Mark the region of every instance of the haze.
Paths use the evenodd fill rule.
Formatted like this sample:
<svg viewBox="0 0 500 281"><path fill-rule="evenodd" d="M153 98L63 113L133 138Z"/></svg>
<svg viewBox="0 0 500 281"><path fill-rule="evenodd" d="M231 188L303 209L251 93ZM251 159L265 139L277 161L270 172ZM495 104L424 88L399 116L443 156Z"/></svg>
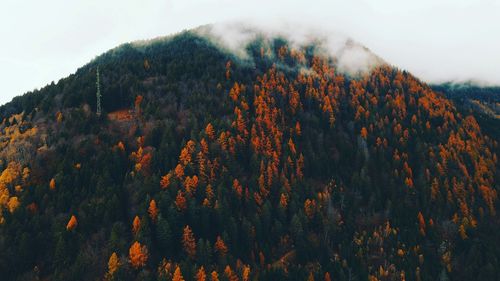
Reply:
<svg viewBox="0 0 500 281"><path fill-rule="evenodd" d="M69 75L98 55L122 43L166 35L205 24L230 21L259 22L261 26L276 26L291 29L290 23L343 33L366 46L386 61L398 67L408 70L427 82L458 81L473 81L486 85L500 85L500 1L490 0L438 0L404 1L400 0L308 1L277 0L271 1L258 0L248 1L224 0L119 0L86 0L72 1L56 0L36 1L3 0L0 6L0 34L2 41L0 48L0 104L7 102L14 97Z"/></svg>

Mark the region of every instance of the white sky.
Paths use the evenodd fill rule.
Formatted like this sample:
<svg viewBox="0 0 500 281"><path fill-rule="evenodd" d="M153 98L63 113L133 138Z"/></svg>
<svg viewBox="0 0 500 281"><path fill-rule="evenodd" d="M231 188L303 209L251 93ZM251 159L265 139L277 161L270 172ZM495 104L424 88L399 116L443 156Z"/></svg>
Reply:
<svg viewBox="0 0 500 281"><path fill-rule="evenodd" d="M98 55L122 43L166 35L205 24L233 20L262 21L270 24L283 21L314 26L341 32L362 43L391 64L410 71L428 82L475 79L486 84L500 84L500 0L317 0L296 1L292 0L253 0L249 1L221 0L0 0L0 105L14 97L69 75Z"/></svg>

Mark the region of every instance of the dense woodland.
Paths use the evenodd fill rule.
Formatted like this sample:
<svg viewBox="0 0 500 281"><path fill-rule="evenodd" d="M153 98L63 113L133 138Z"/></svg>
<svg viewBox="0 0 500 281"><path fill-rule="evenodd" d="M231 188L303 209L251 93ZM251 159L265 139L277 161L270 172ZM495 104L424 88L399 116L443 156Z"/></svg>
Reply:
<svg viewBox="0 0 500 281"><path fill-rule="evenodd" d="M435 91L443 93L447 97L452 100L460 111L474 116L480 124L482 130L488 134L491 137L497 140L500 140L500 87L496 86L479 86L471 82L467 83L453 83L447 82L447 83L432 85L432 87Z"/></svg>
<svg viewBox="0 0 500 281"><path fill-rule="evenodd" d="M0 258L1 280L362 280L500 280L500 223L498 217L498 138L487 135L471 113L457 109L453 102L406 72L384 64L367 73L352 76L336 71L336 58L323 55L314 45L294 46L285 39L259 37L247 45L248 57L242 59L220 48L191 30L165 39L123 45L100 56L65 79L19 97L0 108ZM103 114L96 115L96 71L99 66Z"/></svg>

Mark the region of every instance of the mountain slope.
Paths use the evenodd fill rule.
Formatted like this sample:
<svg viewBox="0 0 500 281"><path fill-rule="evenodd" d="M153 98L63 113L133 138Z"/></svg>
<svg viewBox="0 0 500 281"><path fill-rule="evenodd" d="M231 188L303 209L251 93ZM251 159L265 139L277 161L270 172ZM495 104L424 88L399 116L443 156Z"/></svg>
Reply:
<svg viewBox="0 0 500 281"><path fill-rule="evenodd" d="M245 45L245 57L222 48L198 31L188 31L166 39L124 45L99 57L69 77L33 93L15 99L0 109L2 118L1 185L2 224L0 228L0 272L9 279L92 280L159 280L202 279L204 274L223 280L303 280L307 278L341 280L435 280L439 278L496 280L499 276L499 222L496 214L498 181L497 141L483 134L474 117L460 115L453 103L412 76L380 61L367 72L345 73L337 56L329 56L316 44L295 45L282 37L256 36ZM96 70L99 65L104 115L95 115Z"/></svg>

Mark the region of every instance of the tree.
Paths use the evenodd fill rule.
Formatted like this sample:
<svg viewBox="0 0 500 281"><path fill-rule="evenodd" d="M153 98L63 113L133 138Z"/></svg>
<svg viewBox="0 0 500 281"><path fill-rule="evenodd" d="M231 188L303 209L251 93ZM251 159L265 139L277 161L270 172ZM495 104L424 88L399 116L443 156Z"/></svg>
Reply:
<svg viewBox="0 0 500 281"><path fill-rule="evenodd" d="M10 213L12 213L17 209L20 204L18 197L14 196L10 198L7 204L7 206L9 210Z"/></svg>
<svg viewBox="0 0 500 281"><path fill-rule="evenodd" d="M211 123L208 123L205 129L205 132L209 139L210 140L214 140L215 138L215 132L213 127Z"/></svg>
<svg viewBox="0 0 500 281"><path fill-rule="evenodd" d="M132 226L132 231L134 235L137 235L139 231L141 226L141 222L140 218L136 215L134 218Z"/></svg>
<svg viewBox="0 0 500 281"><path fill-rule="evenodd" d="M113 252L109 259L108 264L108 273L111 277L117 271L120 265L120 262L118 257L116 253L114 252Z"/></svg>
<svg viewBox="0 0 500 281"><path fill-rule="evenodd" d="M73 230L75 227L76 229L77 223L78 225L76 217L73 214L67 224L66 229L69 231Z"/></svg>
<svg viewBox="0 0 500 281"><path fill-rule="evenodd" d="M184 196L184 192L183 194L182 190L179 190L176 197L175 202L175 204L178 210L181 211L185 210L187 207L186 199Z"/></svg>
<svg viewBox="0 0 500 281"><path fill-rule="evenodd" d="M216 271L212 271L211 274L211 281L219 281L218 273Z"/></svg>
<svg viewBox="0 0 500 281"><path fill-rule="evenodd" d="M189 257L194 259L196 255L196 242L193 233L191 229L187 224L183 230L183 234L182 243L185 251Z"/></svg>
<svg viewBox="0 0 500 281"><path fill-rule="evenodd" d="M180 164L178 164L175 169L175 174L178 179L181 179L184 175L184 167Z"/></svg>
<svg viewBox="0 0 500 281"><path fill-rule="evenodd" d="M306 199L305 203L304 204L304 210L306 214L307 217L311 219L314 215L315 214L316 204L315 200Z"/></svg>
<svg viewBox="0 0 500 281"><path fill-rule="evenodd" d="M50 190L55 190L56 186L56 183L54 178L53 177L50 181L49 186Z"/></svg>
<svg viewBox="0 0 500 281"><path fill-rule="evenodd" d="M180 163L185 166L191 164L192 158L192 157L188 149L186 147L182 149L179 158L179 163Z"/></svg>
<svg viewBox="0 0 500 281"><path fill-rule="evenodd" d="M148 251L145 245L141 245L139 242L135 241L132 245L129 250L129 257L131 265L136 269L145 266L148 259Z"/></svg>
<svg viewBox="0 0 500 281"><path fill-rule="evenodd" d="M160 183L161 188L164 189L168 188L170 184L172 175L169 173L168 173L162 177Z"/></svg>
<svg viewBox="0 0 500 281"><path fill-rule="evenodd" d="M242 276L242 280L245 281L249 281L250 275L250 266L246 265L243 268Z"/></svg>
<svg viewBox="0 0 500 281"><path fill-rule="evenodd" d="M417 217L419 224L419 231L423 237L424 235L425 237L425 231L426 227L425 220L421 212L419 212L417 216Z"/></svg>
<svg viewBox="0 0 500 281"><path fill-rule="evenodd" d="M226 245L220 236L217 236L217 238L214 247L215 251L217 252L223 257L227 254L228 250L228 249Z"/></svg>
<svg viewBox="0 0 500 281"><path fill-rule="evenodd" d="M228 264L225 268L224 273L228 279L230 281L238 281L238 278L236 274L231 268Z"/></svg>
<svg viewBox="0 0 500 281"><path fill-rule="evenodd" d="M141 104L143 100L143 96L141 95L137 95L135 101L134 100L135 111L137 115L140 115L141 113Z"/></svg>
<svg viewBox="0 0 500 281"><path fill-rule="evenodd" d="M362 128L360 133L362 138L366 139L368 135L368 132L366 128L364 127Z"/></svg>
<svg viewBox="0 0 500 281"><path fill-rule="evenodd" d="M177 265L175 270L174 273L172 281L184 281L180 267Z"/></svg>
<svg viewBox="0 0 500 281"><path fill-rule="evenodd" d="M158 211L155 199L151 200L149 205L148 212L150 217L153 222L156 222L158 215Z"/></svg>
<svg viewBox="0 0 500 281"><path fill-rule="evenodd" d="M201 266L197 272L196 275L196 280L199 281L206 281L206 274L203 266Z"/></svg>

